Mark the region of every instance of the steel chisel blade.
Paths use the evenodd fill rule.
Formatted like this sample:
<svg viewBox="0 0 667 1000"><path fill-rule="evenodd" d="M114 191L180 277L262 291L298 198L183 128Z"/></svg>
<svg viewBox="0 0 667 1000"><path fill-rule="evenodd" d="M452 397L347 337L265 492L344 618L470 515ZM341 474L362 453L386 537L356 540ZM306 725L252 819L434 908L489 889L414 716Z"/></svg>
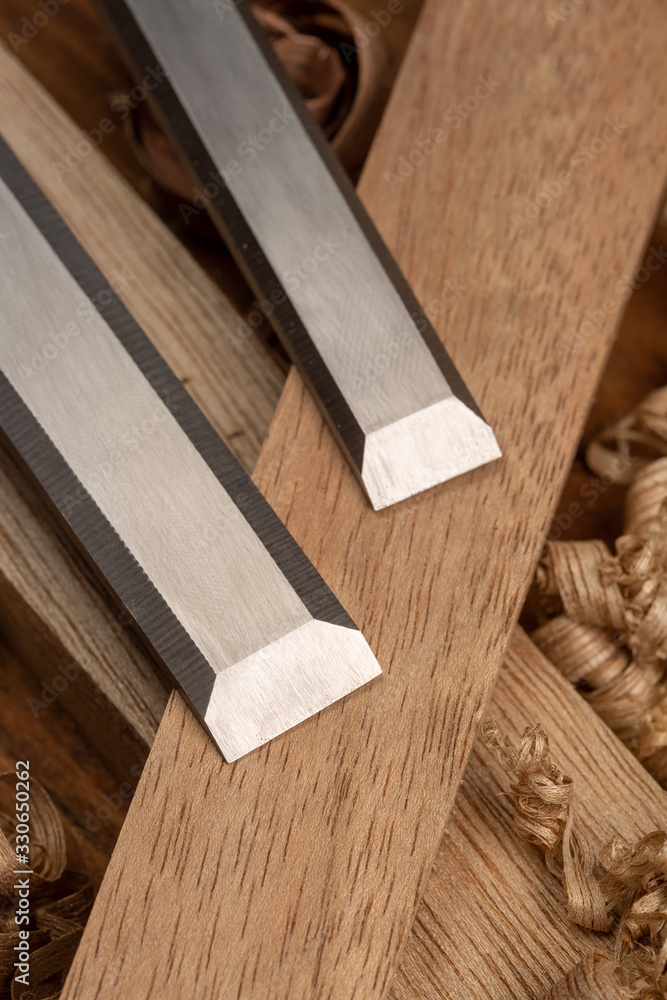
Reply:
<svg viewBox="0 0 667 1000"><path fill-rule="evenodd" d="M340 699L381 672L373 653L341 605L106 282L103 276L2 139L0 143L0 431L43 488L61 516L158 657L162 661L227 760L232 761Z"/></svg>
<svg viewBox="0 0 667 1000"><path fill-rule="evenodd" d="M154 109L179 152L202 200L256 293L258 306L270 319L305 378L336 437L377 510L501 456L495 437L355 194L350 183L243 0L99 0L132 69L145 83Z"/></svg>

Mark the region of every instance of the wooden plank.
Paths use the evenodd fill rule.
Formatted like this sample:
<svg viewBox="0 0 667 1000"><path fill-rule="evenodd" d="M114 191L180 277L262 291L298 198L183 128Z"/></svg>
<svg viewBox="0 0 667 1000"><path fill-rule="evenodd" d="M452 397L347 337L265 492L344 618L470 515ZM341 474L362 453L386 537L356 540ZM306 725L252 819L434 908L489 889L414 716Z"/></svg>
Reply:
<svg viewBox="0 0 667 1000"><path fill-rule="evenodd" d="M387 993L491 686L577 439L623 300L614 296L614 278L636 263L663 185L665 131L659 3L649 0L638 13L626 0L589 4L553 28L542 10L515 0L499 8L489 0L470 0L454 7L430 1L424 11L360 190L426 307L451 303L435 321L502 441L506 460L379 516L367 507L296 376L290 377L258 471L258 482L365 630L387 672L383 680L231 767L224 766L178 698L172 697L63 996L181 996L261 998L379 998ZM447 138L401 183L382 179L440 128ZM458 103L472 109L483 86L493 93L453 129L446 113ZM570 182L548 201L542 185L567 169ZM512 220L537 198L533 220L516 230ZM454 279L468 287L453 296Z"/></svg>
<svg viewBox="0 0 667 1000"><path fill-rule="evenodd" d="M511 797L507 797L508 780L479 739L474 748L390 993L391 1000L507 1000L538 1000L592 948L613 949L613 935L586 931L567 920L561 883L547 871L541 851L525 842L513 829ZM517 740L525 726L541 722L548 733L556 762L574 779L576 806L587 840L600 845L616 834L632 841L654 829L667 827L667 795L520 629L516 631L499 675L489 710L511 736Z"/></svg>
<svg viewBox="0 0 667 1000"><path fill-rule="evenodd" d="M658 219L641 259L640 267L633 273L630 265L620 278L621 286L635 287L627 305L615 344L584 429L582 444L565 488L558 502L556 513L547 537L551 540L569 540L600 539L613 549L615 541L623 532L624 516L627 487L609 484L593 473L584 461L585 447L601 430L635 408L648 393L660 388L667 382L667 338L664 333L667 328L667 266L651 272L647 264L654 268L667 238L667 204L663 204L664 221ZM530 592L521 614L521 625L530 633L542 622L539 591L534 586Z"/></svg>

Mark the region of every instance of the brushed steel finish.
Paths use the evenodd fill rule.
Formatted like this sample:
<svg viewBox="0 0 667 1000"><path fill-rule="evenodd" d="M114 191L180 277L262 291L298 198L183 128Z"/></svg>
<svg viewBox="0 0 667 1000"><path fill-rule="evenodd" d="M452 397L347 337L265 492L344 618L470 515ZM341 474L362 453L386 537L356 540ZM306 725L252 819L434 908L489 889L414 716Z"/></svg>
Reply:
<svg viewBox="0 0 667 1000"><path fill-rule="evenodd" d="M282 329L283 337L307 376L315 354L331 375L364 439L363 461L353 461L374 506L378 509L501 455L492 431L470 406L439 406L457 395L415 322L414 314L369 240L370 221L360 224L361 206L338 184L323 161L306 124L268 63L236 0L163 0L127 0L127 8L169 77L169 84L218 173L203 177L201 163L194 166L204 191L223 181L282 287L311 343L298 342ZM406 461L403 443L408 424L412 429L412 461ZM340 435L340 427L330 402L319 400ZM451 439L468 442L466 447L450 450ZM113 18L115 2L108 0L106 6ZM372 456L364 454L373 435ZM404 421L426 411L428 417Z"/></svg>
<svg viewBox="0 0 667 1000"><path fill-rule="evenodd" d="M62 262L58 260L11 193L2 184L2 273L0 277L3 307L0 319L0 362L4 373L209 661L217 673L311 618L258 538L98 312L92 311L81 321L89 302ZM29 360L72 321L82 330L40 372L34 373ZM218 545L204 543L211 530L218 533ZM38 282L21 280L26 274L39 276Z"/></svg>
<svg viewBox="0 0 667 1000"><path fill-rule="evenodd" d="M357 630L315 620L261 540L180 425L8 187L0 180L0 299L0 369L164 600L217 676L232 670L234 676L214 688L214 704L203 719L228 760L233 760L336 700L381 672L373 655ZM33 358L42 358L45 363L35 370Z"/></svg>
<svg viewBox="0 0 667 1000"><path fill-rule="evenodd" d="M229 174L226 183L336 382L345 388L345 395L365 435L452 394L428 348L415 329L407 309L369 245L344 196L326 172L301 120L297 117L236 7L224 4L223 22L210 0L132 0L130 4L190 118L220 169L236 158L241 164L240 174ZM268 128L274 134L269 144L246 163L239 149L247 138ZM365 379L365 371L375 372L377 358L395 341L403 348L374 380ZM273 119L283 129L274 132L268 123ZM415 393L415 378L421 390Z"/></svg>

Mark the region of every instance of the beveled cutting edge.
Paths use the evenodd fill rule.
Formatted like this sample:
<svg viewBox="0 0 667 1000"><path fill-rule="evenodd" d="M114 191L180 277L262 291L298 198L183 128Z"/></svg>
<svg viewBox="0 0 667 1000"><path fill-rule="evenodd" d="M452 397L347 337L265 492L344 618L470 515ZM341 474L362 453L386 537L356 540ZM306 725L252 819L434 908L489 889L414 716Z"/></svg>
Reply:
<svg viewBox="0 0 667 1000"><path fill-rule="evenodd" d="M184 162L211 215L257 295L257 305L268 316L308 382L319 405L377 510L501 456L495 437L356 196L349 181L243 0L99 0L137 77L144 77L152 104ZM145 76L158 62L167 76L157 73Z"/></svg>
<svg viewBox="0 0 667 1000"><path fill-rule="evenodd" d="M178 685L227 760L231 762L339 699L381 673L370 647L318 573L113 292L102 275L2 139L0 142L0 430L39 482L65 522Z"/></svg>

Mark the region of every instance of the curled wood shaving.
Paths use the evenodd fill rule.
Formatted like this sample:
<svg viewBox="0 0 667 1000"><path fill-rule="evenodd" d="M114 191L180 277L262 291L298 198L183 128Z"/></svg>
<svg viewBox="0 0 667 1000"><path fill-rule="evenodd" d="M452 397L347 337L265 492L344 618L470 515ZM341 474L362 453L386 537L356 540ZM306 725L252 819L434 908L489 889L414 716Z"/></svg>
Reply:
<svg viewBox="0 0 667 1000"><path fill-rule="evenodd" d="M557 541L548 543L535 578L548 620L531 635L538 646L577 687L608 725L639 758L663 787L667 787L667 458L659 458L635 474L626 499L625 533L617 539L613 555L601 540L579 542ZM651 395L626 421L616 425L620 450L630 447L625 429L643 427L643 443L662 441L667 449L667 388Z"/></svg>
<svg viewBox="0 0 667 1000"><path fill-rule="evenodd" d="M545 596L558 597L563 612L572 619L590 625L610 629L622 630L625 625L623 597L615 579L611 576L601 578L600 566L609 562L611 555L607 546L601 541L547 543L545 554L539 565L536 579L538 586ZM548 580L548 592L544 582Z"/></svg>
<svg viewBox="0 0 667 1000"><path fill-rule="evenodd" d="M628 990L627 977L624 971L614 959L599 950L591 952L545 995L544 1000L607 1000L631 1000L634 995Z"/></svg>
<svg viewBox="0 0 667 1000"><path fill-rule="evenodd" d="M486 746L496 755L504 770L513 777L511 787L514 803L514 824L517 831L524 839L543 848L548 869L561 878L567 897L567 909L569 918L590 929L609 930L610 917L594 873L595 858L579 831L573 801L573 782L554 764L547 737L540 725L525 730L518 750L491 718L483 724L483 738Z"/></svg>
<svg viewBox="0 0 667 1000"><path fill-rule="evenodd" d="M588 446L586 456L587 463L592 470L621 485L628 485L641 469L657 457L667 455L667 386L651 393L630 413L598 435Z"/></svg>
<svg viewBox="0 0 667 1000"><path fill-rule="evenodd" d="M661 665L634 660L629 650L614 631L580 623L562 614L545 623L532 633L532 638L545 655L576 685L581 693L606 723L632 751L638 754L648 715L656 701L658 686L663 674Z"/></svg>
<svg viewBox="0 0 667 1000"><path fill-rule="evenodd" d="M543 847L548 852L552 852L562 840L572 798L573 782L557 768L553 762L549 748L548 739L539 725L524 732L520 748L516 748L508 736L503 734L493 719L484 722L483 735L485 745L496 755L504 770L514 778L511 788L514 799L514 824L518 833L530 842Z"/></svg>
<svg viewBox="0 0 667 1000"><path fill-rule="evenodd" d="M648 466L636 475L628 490L626 505L624 530L626 534L644 536L657 532L667 532L667 507L665 499L667 495L667 458L661 458Z"/></svg>
<svg viewBox="0 0 667 1000"><path fill-rule="evenodd" d="M30 986L25 986L14 979L16 955L15 947L19 942L18 927L14 921L17 899L14 887L16 882L15 823L12 817L16 776L13 772L0 773L0 999L57 1000L92 906L93 894L90 879L81 873L66 870L66 851L64 830L56 808L47 791L34 777L30 779L31 870L30 887Z"/></svg>
<svg viewBox="0 0 667 1000"><path fill-rule="evenodd" d="M568 918L585 928L610 932L616 923L613 955L594 950L546 994L543 1000L667 1000L667 831L653 831L632 845L616 837L599 849L579 830L573 781L554 763L547 736L540 725L524 730L518 749L493 719L487 719L482 728L484 744L492 751L511 780L515 829L528 841L543 848L548 869L560 877L567 896Z"/></svg>

